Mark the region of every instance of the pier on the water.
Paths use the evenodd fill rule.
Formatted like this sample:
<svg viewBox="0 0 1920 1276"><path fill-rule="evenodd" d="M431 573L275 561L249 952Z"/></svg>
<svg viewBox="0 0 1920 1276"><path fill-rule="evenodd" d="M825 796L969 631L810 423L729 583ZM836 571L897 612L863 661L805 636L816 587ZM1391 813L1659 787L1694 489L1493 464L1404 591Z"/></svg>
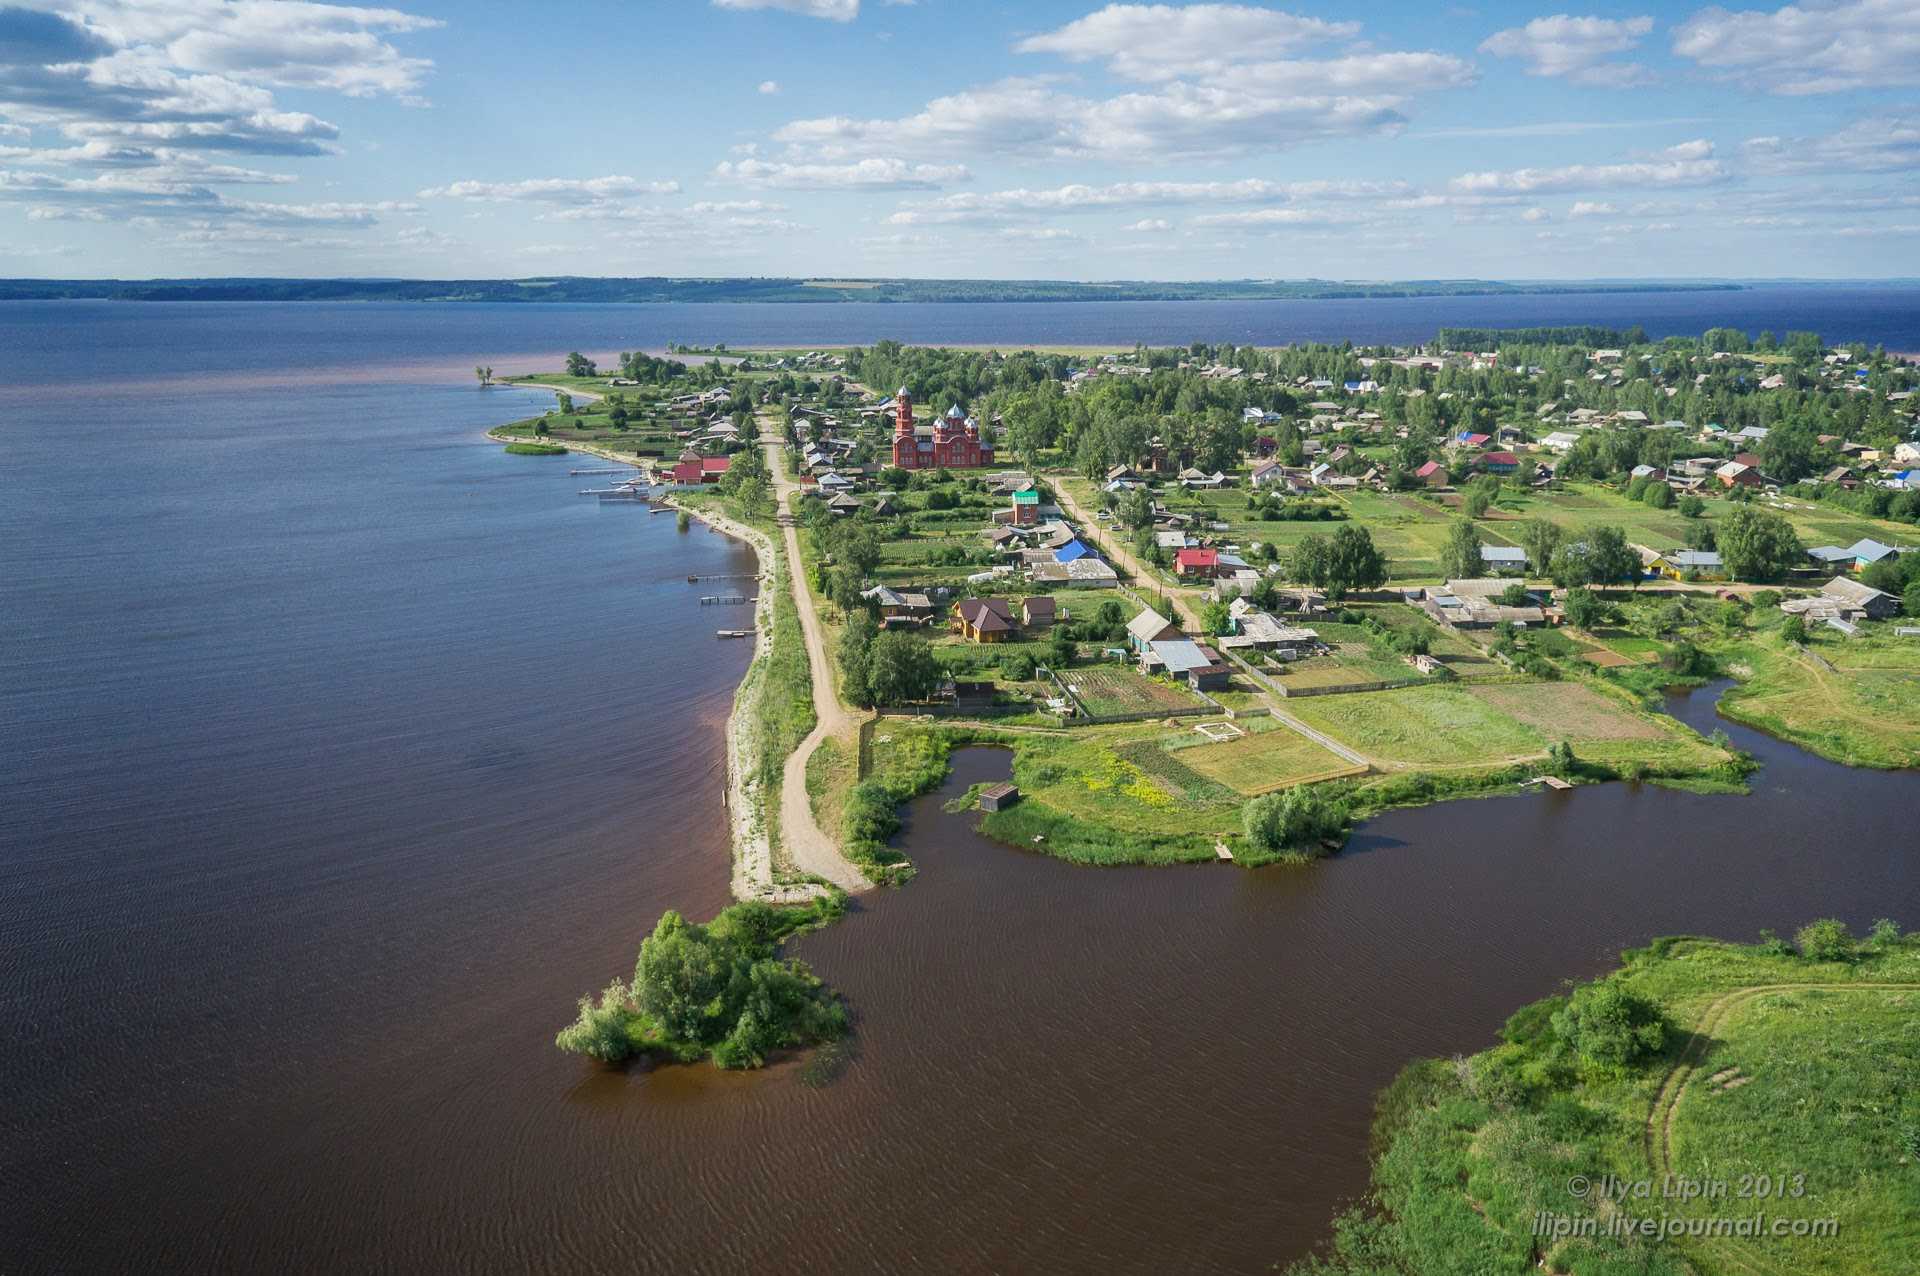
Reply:
<svg viewBox="0 0 1920 1276"><path fill-rule="evenodd" d="M703 596L700 600L701 605L743 606L751 604L754 599L743 595L726 595L722 596Z"/></svg>
<svg viewBox="0 0 1920 1276"><path fill-rule="evenodd" d="M719 573L715 574L688 574L687 579L688 583L695 583L711 581L742 580L753 580L758 579L757 573Z"/></svg>

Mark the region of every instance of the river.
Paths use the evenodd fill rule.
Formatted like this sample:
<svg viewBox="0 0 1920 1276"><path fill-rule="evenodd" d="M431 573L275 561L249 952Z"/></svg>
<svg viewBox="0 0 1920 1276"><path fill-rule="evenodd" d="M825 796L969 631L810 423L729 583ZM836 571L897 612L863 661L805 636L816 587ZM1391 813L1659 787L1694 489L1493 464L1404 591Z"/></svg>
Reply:
<svg viewBox="0 0 1920 1276"><path fill-rule="evenodd" d="M945 790L914 803L903 838L922 873L793 946L850 999L858 1028L838 1069L600 1071L551 1048L573 998L623 972L660 909L709 915L727 900L720 729L747 646L715 641L686 573L747 570L750 554L714 534L576 496L567 460L506 457L479 432L537 397L410 373L438 318L351 385L311 374L316 324L353 343L358 312L328 308L222 355L204 346L229 320L155 317L175 338L79 322L45 346L89 376L63 379L16 344L0 344L8 433L0 474L0 1044L0 1270L741 1271L1256 1271L1306 1251L1363 1183L1370 1097L1410 1057L1481 1048L1511 1009L1663 932L1749 936L1823 915L1920 923L1911 819L1915 776L1848 771L1736 726L1729 731L1766 761L1748 798L1619 785L1396 811L1366 824L1346 854L1307 869L1081 869L984 840L940 803L1005 760L968 750ZM1674 708L1710 729L1709 694Z"/></svg>

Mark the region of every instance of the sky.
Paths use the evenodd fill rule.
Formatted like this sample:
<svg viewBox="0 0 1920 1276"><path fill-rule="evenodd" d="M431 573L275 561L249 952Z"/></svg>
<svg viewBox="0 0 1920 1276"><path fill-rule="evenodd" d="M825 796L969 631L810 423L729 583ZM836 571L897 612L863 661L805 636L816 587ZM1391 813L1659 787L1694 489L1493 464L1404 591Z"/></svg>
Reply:
<svg viewBox="0 0 1920 1276"><path fill-rule="evenodd" d="M483 0L361 7L292 0L0 0L0 277L726 275L1095 279L1873 277L1920 275L1920 12L1915 0L1836 0L1748 9L1656 4L1569 11L1510 4L1261 5L965 0L656 0L519 5Z"/></svg>

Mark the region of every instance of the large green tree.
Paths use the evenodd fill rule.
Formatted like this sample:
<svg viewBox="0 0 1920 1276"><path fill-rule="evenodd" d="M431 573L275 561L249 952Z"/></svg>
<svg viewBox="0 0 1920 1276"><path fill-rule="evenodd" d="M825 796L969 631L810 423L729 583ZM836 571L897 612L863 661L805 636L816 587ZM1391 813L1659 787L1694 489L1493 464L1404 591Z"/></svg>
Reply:
<svg viewBox="0 0 1920 1276"><path fill-rule="evenodd" d="M1750 505L1734 507L1717 522L1717 544L1728 574L1738 580L1762 582L1778 581L1805 559L1805 550L1791 524L1782 515Z"/></svg>
<svg viewBox="0 0 1920 1276"><path fill-rule="evenodd" d="M1451 579L1467 579L1485 575L1486 571L1482 555L1483 541L1477 529L1471 521L1457 519L1450 527L1447 540L1441 554L1441 569L1443 577Z"/></svg>

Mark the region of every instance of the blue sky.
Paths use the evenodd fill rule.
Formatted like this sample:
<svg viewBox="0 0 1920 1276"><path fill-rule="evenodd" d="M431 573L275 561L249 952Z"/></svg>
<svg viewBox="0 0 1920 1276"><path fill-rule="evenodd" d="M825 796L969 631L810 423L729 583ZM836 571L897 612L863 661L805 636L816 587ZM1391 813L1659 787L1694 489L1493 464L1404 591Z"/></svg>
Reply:
<svg viewBox="0 0 1920 1276"><path fill-rule="evenodd" d="M525 6L480 0L374 8L275 0L54 0L0 11L0 276L724 274L1079 278L1869 276L1920 274L1920 22L1912 0L1858 0L1733 10L1689 4L1565 11L1509 4L1273 5L999 4L944 0L689 0Z"/></svg>

